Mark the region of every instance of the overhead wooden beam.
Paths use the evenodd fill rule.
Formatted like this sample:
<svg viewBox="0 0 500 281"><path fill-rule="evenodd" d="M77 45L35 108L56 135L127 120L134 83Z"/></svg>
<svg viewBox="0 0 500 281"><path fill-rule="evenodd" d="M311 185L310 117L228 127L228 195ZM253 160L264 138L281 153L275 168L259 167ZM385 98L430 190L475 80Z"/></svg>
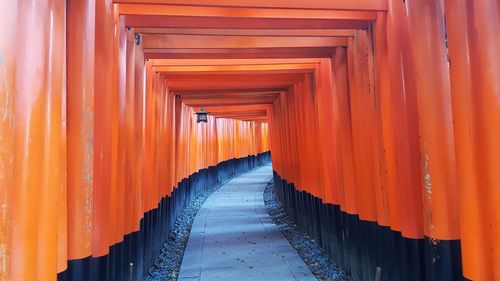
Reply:
<svg viewBox="0 0 500 281"><path fill-rule="evenodd" d="M272 105L266 104L254 104L252 105L233 105L229 106L213 105L207 105L206 107L209 112L230 112L234 111L243 112L248 112L257 110L260 111L266 111L272 107ZM198 110L201 108L193 107Z"/></svg>
<svg viewBox="0 0 500 281"><path fill-rule="evenodd" d="M244 89L246 88L240 89L234 89L228 88L226 89L222 89L214 91L215 90L205 90L207 89L199 90L195 90L171 91L171 94L184 96L185 95L189 96L190 95L222 95L227 94L236 95L241 94L245 95L250 94L263 94L280 93L287 90L286 88L266 88L258 89L252 88Z"/></svg>
<svg viewBox="0 0 500 281"><path fill-rule="evenodd" d="M202 107L208 105L250 105L267 104L271 104L275 100L272 98L256 98L250 99L234 98L232 99L226 98L222 99L183 99L182 101L186 104L191 106L195 106Z"/></svg>
<svg viewBox="0 0 500 281"><path fill-rule="evenodd" d="M186 35L172 35L148 34L143 36L143 49L173 48L182 49L188 49L195 48L199 49L226 48L267 48L320 47L330 47L347 46L348 40L344 37L276 37L272 38L266 37L260 37L234 36L230 37L224 36Z"/></svg>
<svg viewBox="0 0 500 281"><path fill-rule="evenodd" d="M267 120L267 116L265 117L261 117L245 118L239 118L241 119L236 118L234 119L242 120L240 121L245 121L259 123L267 123L268 119Z"/></svg>
<svg viewBox="0 0 500 281"><path fill-rule="evenodd" d="M180 95L181 99L184 100L189 100L198 99L196 100L205 99L225 99L230 98L251 99L266 98L272 100L276 98L279 93L254 93L250 94L244 93L228 93L224 94L209 94L187 95Z"/></svg>
<svg viewBox="0 0 500 281"><path fill-rule="evenodd" d="M317 0L313 1L307 0L254 0L250 1L232 0L114 0L115 3L133 3L140 4L149 3L154 4L183 5L202 6L237 7L270 8L300 8L348 10L362 10L383 11L387 10L387 0Z"/></svg>
<svg viewBox="0 0 500 281"><path fill-rule="evenodd" d="M267 113L267 111L249 112L237 112L239 111L233 112L215 112L211 111L211 113L212 115L222 117L222 116L230 118L235 117L251 117L260 116L262 117L266 115Z"/></svg>
<svg viewBox="0 0 500 281"><path fill-rule="evenodd" d="M222 89L226 88L228 85L227 81L208 81L201 83L193 83L196 81L182 80L176 80L174 81L168 81L167 84L170 89L176 90L197 89L214 89L212 90ZM283 87L292 85L295 82L291 81L287 81L282 80L278 81L242 81L237 85L231 85L232 88L236 87L247 88L252 85L255 88L266 88L270 86L283 86Z"/></svg>
<svg viewBox="0 0 500 281"><path fill-rule="evenodd" d="M244 98L240 97L210 97L206 98L202 97L183 97L181 100L187 104L195 104L202 103L207 101L207 104L217 105L217 102L221 102L219 103L222 104L227 101L229 103L236 104L240 103L232 103L238 101L243 102L240 104L251 104L254 100L256 102L252 104L256 104L272 103L276 98L276 96L271 97L267 96L263 96L261 97Z"/></svg>
<svg viewBox="0 0 500 281"><path fill-rule="evenodd" d="M246 115L242 114L226 115L219 115L214 114L213 116L214 116L217 118L226 118L242 120L248 121L259 120L266 120L268 116L260 114L258 115Z"/></svg>
<svg viewBox="0 0 500 281"><path fill-rule="evenodd" d="M227 115L239 114L252 115L260 115L268 113L266 109L250 110L243 110L233 109L230 105L227 110L219 111L215 110L212 108L210 108L210 113L214 114Z"/></svg>
<svg viewBox="0 0 500 281"><path fill-rule="evenodd" d="M156 49L152 48L145 50L148 53L154 52L163 53L184 53L188 55L192 55L198 52L211 53L215 54L222 53L226 53L229 55L236 53L245 53L256 54L264 52L268 53L275 52L286 53L309 52L313 53L316 52L332 52L332 48L328 47L289 47L273 48L270 47L266 48L258 48L232 49L210 48L193 48L187 49L165 48L160 48ZM253 59L258 59L256 58L250 58Z"/></svg>
<svg viewBox="0 0 500 281"><path fill-rule="evenodd" d="M227 105L223 109L219 111L209 105L204 107L212 116L222 118L230 118L244 120L260 120L264 121L267 120L267 111L272 105L266 105L258 110L246 109L244 108L245 106L239 106ZM196 109L200 109L200 107L193 107ZM254 106L247 106L245 107L256 107ZM256 105L259 106L261 105Z"/></svg>
<svg viewBox="0 0 500 281"><path fill-rule="evenodd" d="M290 64L316 64L321 62L321 59L313 58L288 58L286 59L227 59L223 60L209 59L159 59L151 60L152 66L230 66L239 65L237 66L246 65L257 65Z"/></svg>
<svg viewBox="0 0 500 281"><path fill-rule="evenodd" d="M211 97L216 98L237 97L247 98L252 97L258 98L261 97L274 97L280 93L278 92L257 92L249 93L243 92L237 93L239 92L231 93L217 93L217 91L212 92L214 93L200 94L183 94L177 95L183 98L209 98Z"/></svg>
<svg viewBox="0 0 500 281"><path fill-rule="evenodd" d="M235 29L248 29L252 28L257 29L350 29L367 29L373 19L359 19L355 20L346 18L340 19L331 18L327 19L314 19L302 18L298 19L282 18L248 18L226 17L222 16L218 17L198 16L175 16L147 15L126 15L125 18L125 26L135 28L202 28L221 29L229 26Z"/></svg>
<svg viewBox="0 0 500 281"><path fill-rule="evenodd" d="M225 96L215 95L192 96L181 96L182 101L191 101L212 100L228 100L226 101L241 100L249 101L256 100L273 100L276 98L276 94L270 94L272 95L266 94L262 95L258 94L254 94L250 96L237 95L225 94Z"/></svg>
<svg viewBox="0 0 500 281"><path fill-rule="evenodd" d="M268 120L266 115L265 117L255 116L257 117L244 117L238 118L234 117L229 119L238 119L237 120L253 122L260 123L267 123ZM215 116L216 118L227 119L229 118L226 117L219 117Z"/></svg>
<svg viewBox="0 0 500 281"><path fill-rule="evenodd" d="M377 18L377 11L351 10L329 9L295 8L272 8L232 7L211 6L181 5L175 5L135 4L118 4L118 14L123 15L162 16L204 17L245 18L270 19L316 19L339 20L360 20L371 21Z"/></svg>
<svg viewBox="0 0 500 281"><path fill-rule="evenodd" d="M191 103L206 102L211 104L215 104L220 101L221 102L238 102L240 101L246 103L255 101L255 104L272 101L275 99L275 96L263 96L261 97L182 97L182 101Z"/></svg>
<svg viewBox="0 0 500 281"><path fill-rule="evenodd" d="M232 36L261 36L284 37L292 36L297 37L350 37L354 36L354 30L350 29L231 29L233 28L225 29L205 29L183 28L136 28L134 33L145 34L160 34L183 35L209 35Z"/></svg>
<svg viewBox="0 0 500 281"><path fill-rule="evenodd" d="M218 112L235 111L247 111L262 110L266 110L270 109L273 105L233 105L229 106L217 105L211 105L206 107L210 107L210 111ZM196 108L194 109L200 109L198 108L194 107Z"/></svg>
<svg viewBox="0 0 500 281"><path fill-rule="evenodd" d="M193 74L189 75L181 74L162 74L162 77L166 79L171 82L173 80L179 81L198 82L224 82L228 85L223 89L241 89L241 87L231 87L231 85L235 85L246 84L247 81L250 85L254 82L266 82L270 81L283 82L295 82L303 80L305 76L304 74L299 74L291 73L289 74L274 74L268 75L250 74L246 75L230 74L219 75L199 74L200 75ZM280 86L273 86L271 85L265 88L275 88ZM244 88L254 88L256 87L250 86Z"/></svg>
<svg viewBox="0 0 500 281"><path fill-rule="evenodd" d="M199 49L195 48L191 49L148 49L144 50L145 59L237 59L260 58L264 59L281 58L331 58L332 56L333 48L329 47L288 48L264 48L214 49Z"/></svg>
<svg viewBox="0 0 500 281"><path fill-rule="evenodd" d="M267 110L272 107L272 103L258 104L254 103L250 104L235 104L227 103L221 104L220 102L216 104L214 103L205 103L195 104L183 101L186 105L191 106L197 110L201 108L205 108L211 115L215 117L226 118L230 118L244 120L248 120L255 121L253 120L267 121Z"/></svg>
<svg viewBox="0 0 500 281"><path fill-rule="evenodd" d="M168 74L163 75L166 80L167 85L171 91L184 90L214 90L231 88L232 89L245 89L252 88L256 89L261 88L288 87L299 81L303 81L306 74L288 73L290 74L267 74L269 75L254 74L238 75L240 74L209 75L205 74L201 75L191 74L192 75L176 74Z"/></svg>
<svg viewBox="0 0 500 281"><path fill-rule="evenodd" d="M260 65L237 65L195 66L154 66L153 71L162 73L183 74L189 74L187 73L196 74L228 74L239 73L244 74L253 73L257 74L280 73L311 73L316 68L317 64L311 63L306 63L302 64L282 64Z"/></svg>

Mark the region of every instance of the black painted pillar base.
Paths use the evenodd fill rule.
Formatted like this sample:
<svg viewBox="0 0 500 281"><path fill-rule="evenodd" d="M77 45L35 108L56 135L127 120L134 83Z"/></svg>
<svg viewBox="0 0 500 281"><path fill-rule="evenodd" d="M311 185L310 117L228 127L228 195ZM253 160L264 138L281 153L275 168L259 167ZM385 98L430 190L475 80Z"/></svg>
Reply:
<svg viewBox="0 0 500 281"><path fill-rule="evenodd" d="M111 246L108 255L100 257L88 257L81 259L68 261L68 266L67 270L58 274L57 279L61 281L129 281L142 280L155 260L174 225L177 217L184 207L202 190L220 183L230 178L271 161L270 152L266 152L258 155L224 161L215 166L203 169L180 181L169 196L162 198L156 208L145 213L140 222L140 230L125 235L123 241Z"/></svg>
<svg viewBox="0 0 500 281"><path fill-rule="evenodd" d="M420 239L412 239L403 237L400 232L393 230L386 226L381 226L374 222L361 220L356 214L350 214L342 211L338 205L326 204L319 199L304 191L298 191L294 185L282 179L275 171L274 176L274 189L277 196L290 218L299 228L304 233L314 238L336 264L343 269L357 281L373 281L378 266L382 269L382 281L445 281L466 280L462 275L460 244L460 240L432 240L427 237Z"/></svg>

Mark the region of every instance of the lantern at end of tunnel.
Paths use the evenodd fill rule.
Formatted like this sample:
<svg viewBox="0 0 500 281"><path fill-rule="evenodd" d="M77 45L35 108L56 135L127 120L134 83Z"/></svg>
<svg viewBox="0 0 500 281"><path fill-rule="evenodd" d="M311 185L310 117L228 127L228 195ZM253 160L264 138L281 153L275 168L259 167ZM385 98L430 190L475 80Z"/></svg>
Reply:
<svg viewBox="0 0 500 281"><path fill-rule="evenodd" d="M197 115L197 123L203 122L206 123L208 122L208 113L205 109L201 108L200 111L194 113Z"/></svg>

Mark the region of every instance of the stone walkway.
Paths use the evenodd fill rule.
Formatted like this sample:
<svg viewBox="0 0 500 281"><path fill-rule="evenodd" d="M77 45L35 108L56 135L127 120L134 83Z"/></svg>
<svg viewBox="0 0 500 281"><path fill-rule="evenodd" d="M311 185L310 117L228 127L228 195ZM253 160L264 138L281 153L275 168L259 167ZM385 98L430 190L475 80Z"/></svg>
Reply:
<svg viewBox="0 0 500 281"><path fill-rule="evenodd" d="M272 178L272 167L268 165L231 180L207 199L195 218L180 270L179 280L184 281L200 280L215 281L236 281L257 280L261 281L292 280L317 280L286 239L282 235L267 213L263 200L263 192L267 184Z"/></svg>

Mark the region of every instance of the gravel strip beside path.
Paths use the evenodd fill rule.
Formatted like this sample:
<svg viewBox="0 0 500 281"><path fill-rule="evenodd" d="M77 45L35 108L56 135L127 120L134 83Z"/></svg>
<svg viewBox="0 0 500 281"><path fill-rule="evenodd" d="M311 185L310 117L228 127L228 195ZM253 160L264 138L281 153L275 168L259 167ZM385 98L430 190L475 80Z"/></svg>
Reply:
<svg viewBox="0 0 500 281"><path fill-rule="evenodd" d="M206 188L197 195L192 201L188 203L184 210L180 214L177 219L174 228L172 232L163 246L160 254L157 258L154 264L150 269L145 279L147 281L174 281L178 279L179 272L194 218L203 204L210 195L231 179L214 186Z"/></svg>
<svg viewBox="0 0 500 281"><path fill-rule="evenodd" d="M279 229L301 257L318 280L347 281L353 281L346 273L335 264L331 262L325 251L310 237L300 232L297 226L291 221L283 208L274 191L273 182L271 182L266 188L264 192L264 200L267 211L272 218L273 222L277 225Z"/></svg>

